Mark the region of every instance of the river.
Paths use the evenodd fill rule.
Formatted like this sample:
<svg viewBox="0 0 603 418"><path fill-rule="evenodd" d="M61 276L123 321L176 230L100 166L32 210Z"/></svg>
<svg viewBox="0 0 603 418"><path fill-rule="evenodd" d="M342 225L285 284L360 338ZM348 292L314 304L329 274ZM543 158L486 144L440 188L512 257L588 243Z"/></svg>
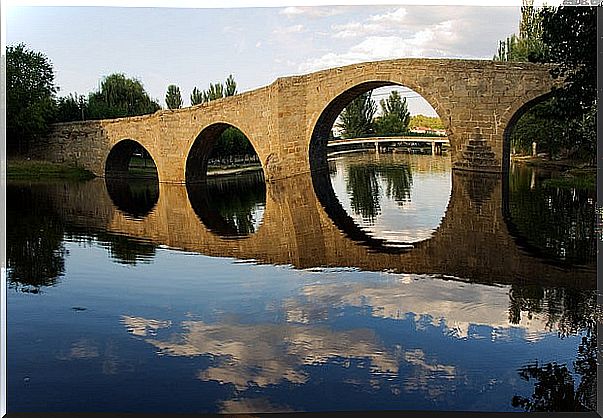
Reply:
<svg viewBox="0 0 603 418"><path fill-rule="evenodd" d="M449 156L384 154L346 154L329 160L329 172L266 184L260 172L210 179L207 185L167 185L149 181L9 182L7 186L8 330L8 412L51 411L148 412L242 412L382 410L452 410L477 411L572 410L593 409L596 380L596 248L594 191L548 187L550 172L513 165L508 177L452 172Z"/></svg>

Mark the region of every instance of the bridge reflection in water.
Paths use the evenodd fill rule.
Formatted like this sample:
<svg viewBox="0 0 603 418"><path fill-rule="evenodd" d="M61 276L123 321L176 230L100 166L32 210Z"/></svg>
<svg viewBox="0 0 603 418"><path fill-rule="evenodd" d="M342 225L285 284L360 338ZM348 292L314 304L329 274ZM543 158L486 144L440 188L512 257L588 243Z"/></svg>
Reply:
<svg viewBox="0 0 603 418"><path fill-rule="evenodd" d="M42 294L34 297L11 291L11 371L9 383L20 385L26 375L33 381L52 381L57 390L14 391L10 400L19 408L161 411L204 412L245 412L299 410L422 409L486 410L594 408L596 381L596 302L594 265L571 266L592 261L592 242L574 246L586 257L575 256L565 263L553 250L561 248L576 252L569 243L545 236L556 244L543 253L537 251L538 237L527 234L534 214L548 222L560 210L546 211L548 192L569 221L590 213L590 202L580 205L559 191L524 188L531 176L516 172L511 185L496 175L450 172L450 159L415 155L397 161L407 165L394 174L395 156L377 155L368 158L346 157L335 160L330 172L264 184L263 175L239 176L233 185L226 181L189 186L96 180L82 184L9 184L9 280L15 290ZM384 234L378 227L389 207L402 214L391 229L403 224L404 215L421 209L421 189L445 195L434 204L427 234ZM539 204L516 198L541 192ZM371 199L362 202L368 183L376 184ZM31 370L31 353L46 367ZM366 209L375 195L380 195L380 206ZM423 175L443 185L439 187L421 179ZM592 236L585 221L584 237ZM191 256L190 252L216 257ZM171 251L159 245L187 251Z"/></svg>
<svg viewBox="0 0 603 418"><path fill-rule="evenodd" d="M156 244L212 256L231 257L265 263L293 266L297 268L330 267L352 267L370 271L387 271L399 273L432 274L465 279L480 283L557 285L595 288L594 266L572 267L539 257L519 238L511 234L508 223L508 193L504 193L502 176L454 171L452 175L452 188L449 203L442 221L430 238L422 241L391 245L385 240L367 233L342 207L327 176L323 174L298 176L291 179L266 184L266 205L256 196L248 196L256 214L249 220L244 215L223 215L216 204L216 190L208 190L206 186L187 186L158 183L158 198L151 211L145 215L139 210L128 210L132 205L129 195L111 183L98 179L81 186L74 186L56 200L56 211L67 217L67 221L130 237L144 239ZM148 205L154 194L147 191L143 200Z"/></svg>

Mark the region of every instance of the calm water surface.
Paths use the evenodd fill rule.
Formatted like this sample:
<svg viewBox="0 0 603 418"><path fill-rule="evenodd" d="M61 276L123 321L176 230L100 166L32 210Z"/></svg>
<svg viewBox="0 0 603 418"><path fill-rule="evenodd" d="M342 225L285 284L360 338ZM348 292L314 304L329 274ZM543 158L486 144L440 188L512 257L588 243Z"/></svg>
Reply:
<svg viewBox="0 0 603 418"><path fill-rule="evenodd" d="M555 174L514 166L509 178L452 172L449 157L369 154L340 156L331 160L328 174L266 185L259 173L212 181L206 186L181 186L142 182L35 183L9 182L7 191L9 287L8 314L8 411L102 411L241 412L413 409L507 411L593 409L596 386L596 327L594 192L547 187L546 179Z"/></svg>

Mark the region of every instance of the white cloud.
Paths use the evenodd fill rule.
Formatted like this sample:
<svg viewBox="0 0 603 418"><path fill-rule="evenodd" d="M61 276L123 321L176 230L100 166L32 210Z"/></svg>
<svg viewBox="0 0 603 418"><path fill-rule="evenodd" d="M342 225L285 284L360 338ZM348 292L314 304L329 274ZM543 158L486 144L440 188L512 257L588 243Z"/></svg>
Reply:
<svg viewBox="0 0 603 418"><path fill-rule="evenodd" d="M393 23L395 24L404 23L405 19L408 14L407 10L404 8L399 8L391 12L379 15L374 15L368 18L370 21L377 22L383 24L389 24Z"/></svg>
<svg viewBox="0 0 603 418"><path fill-rule="evenodd" d="M384 34L394 32L400 32L401 28L401 24L405 23L406 17L408 13L405 8L399 8L390 12L370 16L363 22L354 21L343 24L332 25L331 29L334 30L333 37L338 39L357 37L375 34Z"/></svg>
<svg viewBox="0 0 603 418"><path fill-rule="evenodd" d="M286 16L289 18L299 17L302 16L312 18L317 18L333 16L338 14L343 13L345 8L339 6L337 9L329 7L297 7L293 6L291 7L287 7L278 13Z"/></svg>
<svg viewBox="0 0 603 418"><path fill-rule="evenodd" d="M307 60L298 66L300 72L310 72L328 68L363 62L402 58L456 58L469 57L456 47L463 43L459 31L466 27L457 21L446 20L420 30L409 36L400 33L391 35L373 35L367 36L360 42L352 46L345 52L330 52L319 57ZM351 23L347 30L337 33L334 37L345 37L352 29ZM365 32L369 32L373 24L363 25Z"/></svg>
<svg viewBox="0 0 603 418"><path fill-rule="evenodd" d="M298 25L294 25L285 27L279 27L275 29L274 29L273 33L282 35L283 34L299 33L303 31L304 31L304 26L301 24L296 24Z"/></svg>

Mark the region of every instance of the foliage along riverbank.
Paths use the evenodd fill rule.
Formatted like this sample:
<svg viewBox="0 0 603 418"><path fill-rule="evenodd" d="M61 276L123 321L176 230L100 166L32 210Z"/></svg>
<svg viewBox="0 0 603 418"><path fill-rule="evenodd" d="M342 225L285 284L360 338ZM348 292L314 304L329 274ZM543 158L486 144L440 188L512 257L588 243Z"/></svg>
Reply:
<svg viewBox="0 0 603 418"><path fill-rule="evenodd" d="M77 181L82 181L89 180L96 177L93 173L81 167L66 164L54 163L46 161L36 160L10 159L7 162L7 180L28 180L51 179L63 179Z"/></svg>
<svg viewBox="0 0 603 418"><path fill-rule="evenodd" d="M566 188L575 188L592 190L596 190L596 175L597 167L583 161L567 159L561 160L550 160L539 157L533 157L515 156L511 158L514 163L523 164L539 168L556 172L554 177L545 181L545 187Z"/></svg>
<svg viewBox="0 0 603 418"><path fill-rule="evenodd" d="M96 177L95 174L81 167L71 165L39 160L9 159L7 162L7 180L30 180L61 179L77 181L85 181ZM230 176L245 172L260 170L263 168L257 163L255 164L238 164L209 167L208 172L208 176ZM137 166L131 168L130 174L147 177L154 176L156 172L155 167L147 167Z"/></svg>

